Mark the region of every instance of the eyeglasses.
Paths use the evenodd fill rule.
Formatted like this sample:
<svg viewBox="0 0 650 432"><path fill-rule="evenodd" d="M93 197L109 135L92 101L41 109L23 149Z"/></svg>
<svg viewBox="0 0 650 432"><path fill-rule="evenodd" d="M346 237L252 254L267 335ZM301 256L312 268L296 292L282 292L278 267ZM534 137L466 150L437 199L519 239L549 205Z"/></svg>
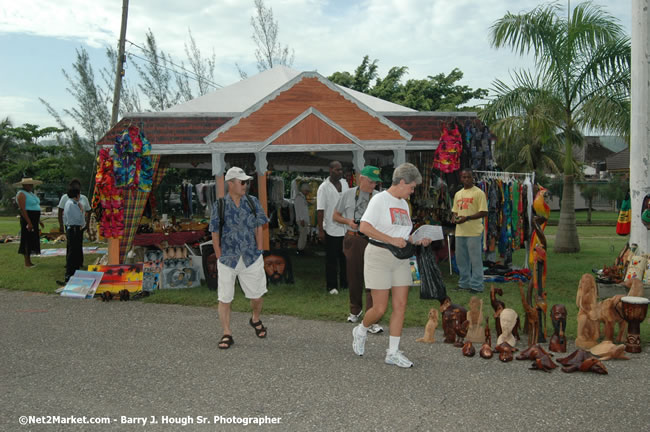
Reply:
<svg viewBox="0 0 650 432"><path fill-rule="evenodd" d="M239 180L240 184L244 185L248 185L249 184L249 180Z"/></svg>

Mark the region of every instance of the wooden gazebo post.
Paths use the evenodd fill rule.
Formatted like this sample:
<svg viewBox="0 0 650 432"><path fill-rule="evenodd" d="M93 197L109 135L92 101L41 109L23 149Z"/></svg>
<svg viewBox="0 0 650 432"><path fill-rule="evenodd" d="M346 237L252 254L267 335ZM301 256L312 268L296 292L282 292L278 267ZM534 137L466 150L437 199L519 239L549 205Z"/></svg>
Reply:
<svg viewBox="0 0 650 432"><path fill-rule="evenodd" d="M267 171L268 165L265 152L255 153L255 166L257 174L258 184L258 199L266 215L268 215L268 204L267 181ZM269 225L265 224L263 227L263 250L270 250L270 240Z"/></svg>

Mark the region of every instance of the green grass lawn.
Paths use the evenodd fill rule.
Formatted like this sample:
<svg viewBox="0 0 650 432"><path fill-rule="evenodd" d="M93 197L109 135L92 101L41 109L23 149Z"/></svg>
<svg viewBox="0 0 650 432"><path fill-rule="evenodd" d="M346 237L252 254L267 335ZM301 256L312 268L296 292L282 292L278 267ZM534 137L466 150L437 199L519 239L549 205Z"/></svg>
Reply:
<svg viewBox="0 0 650 432"><path fill-rule="evenodd" d="M601 268L605 264L612 264L628 238L617 236L610 227L578 227L581 244L581 252L576 254L556 254L552 251L556 229L550 225L546 230L549 243L547 286L549 312L552 304L565 303L569 313L567 334L574 339L576 332L576 308L575 299L578 282L582 274L591 272L591 268ZM288 284L269 285L269 293L265 296L264 313L296 316L311 319L344 321L348 313L348 291L343 291L336 297L325 292L324 271L324 257L313 255L293 257L293 266L296 283L292 285ZM38 267L31 269L24 269L22 256L17 254L18 243L0 245L0 260L6 264L0 269L0 288L7 289L53 293L57 287L54 281L63 277L65 259L61 257L33 258ZM209 291L206 285L192 289L176 290L161 290L143 301L161 303L216 307L217 296L215 291ZM439 306L437 301L419 299L419 288L412 286L405 321L406 326L425 326L429 308ZM471 294L453 290L457 281L457 275L450 276L448 262L443 262L441 266L448 293L456 304L467 305ZM504 291L503 301L521 315L523 311L517 283L498 284ZM244 312L249 310L248 302L237 289L232 310ZM483 315L491 317L492 311L489 299L489 285L480 297L484 302ZM642 326L642 340L650 342L650 326L646 321ZM515 265L522 266L525 259L523 251L517 251L514 256ZM95 261L99 255L86 255L86 265ZM552 331L550 320L548 324L549 335ZM382 324L387 324L388 312Z"/></svg>
<svg viewBox="0 0 650 432"><path fill-rule="evenodd" d="M614 225L616 224L618 217L618 212L610 211L592 211L591 219L593 224L601 224L608 223ZM586 224L587 220L588 212L585 210L576 211L576 222L579 224ZM557 225L560 215L560 210L556 211L552 211L549 220L550 224Z"/></svg>
<svg viewBox="0 0 650 432"><path fill-rule="evenodd" d="M0 235L19 235L20 231L20 225L19 218L15 216L0 216ZM54 228L58 229L58 219L54 217L47 217L42 219L44 223L44 228L41 229L42 232L50 232L51 229Z"/></svg>

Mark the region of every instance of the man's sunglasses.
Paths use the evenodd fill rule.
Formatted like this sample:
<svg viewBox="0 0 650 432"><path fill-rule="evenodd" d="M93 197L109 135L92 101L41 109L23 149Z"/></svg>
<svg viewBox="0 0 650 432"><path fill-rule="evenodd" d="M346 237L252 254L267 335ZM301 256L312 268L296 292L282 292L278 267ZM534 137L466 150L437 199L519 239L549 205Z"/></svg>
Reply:
<svg viewBox="0 0 650 432"><path fill-rule="evenodd" d="M244 185L248 185L250 181L251 180L239 180L240 184Z"/></svg>

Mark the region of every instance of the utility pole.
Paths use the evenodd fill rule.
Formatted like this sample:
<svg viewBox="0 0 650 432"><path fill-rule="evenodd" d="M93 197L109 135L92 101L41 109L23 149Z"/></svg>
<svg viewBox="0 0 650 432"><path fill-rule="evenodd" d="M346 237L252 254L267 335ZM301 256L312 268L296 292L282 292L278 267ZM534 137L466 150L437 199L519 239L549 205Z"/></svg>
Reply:
<svg viewBox="0 0 650 432"><path fill-rule="evenodd" d="M630 154L630 187L631 209L632 214L630 243L637 243L639 253L650 253L650 231L644 225L641 219L642 207L645 197L650 194L650 33L650 0L632 0L631 74L631 131Z"/></svg>
<svg viewBox="0 0 650 432"><path fill-rule="evenodd" d="M118 51L117 66L114 90L113 104L112 109L111 126L115 125L118 119L120 96L122 83L122 79L124 74L125 50L125 42L127 25L128 11L128 0L123 0L121 27Z"/></svg>

